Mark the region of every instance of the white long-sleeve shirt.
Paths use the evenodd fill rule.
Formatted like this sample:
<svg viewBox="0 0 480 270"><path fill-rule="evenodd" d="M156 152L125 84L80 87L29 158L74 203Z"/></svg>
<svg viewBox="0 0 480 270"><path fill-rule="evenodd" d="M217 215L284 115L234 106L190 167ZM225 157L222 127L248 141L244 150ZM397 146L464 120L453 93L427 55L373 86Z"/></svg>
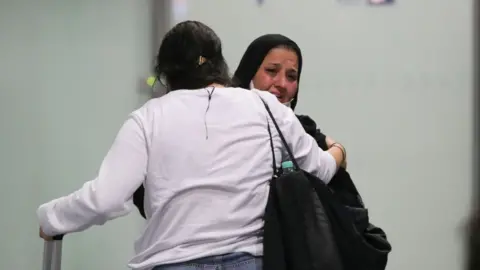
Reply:
<svg viewBox="0 0 480 270"><path fill-rule="evenodd" d="M150 269L157 265L186 261L202 257L235 252L245 252L255 255L263 255L262 240L263 217L273 170L267 122L270 121L274 144L277 168L285 156L281 141L259 96L268 104L293 152L300 167L328 182L336 172L336 164L333 157L319 148L313 138L306 133L291 109L279 103L276 97L267 92L237 88L216 88L211 96L210 105L208 101L212 88L195 90L176 90L160 98L151 100L130 115L120 130L112 146L102 163L97 177L72 194L54 200L40 206L37 212L40 225L47 235L65 234L84 230L93 225L100 225L111 219L125 215L132 209L132 195L141 184L145 185L145 210L147 217L146 229L134 245L136 254L129 264L132 269Z"/></svg>

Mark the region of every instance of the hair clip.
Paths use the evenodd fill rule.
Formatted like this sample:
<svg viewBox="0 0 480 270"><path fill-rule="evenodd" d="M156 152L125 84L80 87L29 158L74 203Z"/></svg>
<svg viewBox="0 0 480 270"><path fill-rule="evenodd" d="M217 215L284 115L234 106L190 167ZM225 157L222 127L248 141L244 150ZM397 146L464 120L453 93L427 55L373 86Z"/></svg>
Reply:
<svg viewBox="0 0 480 270"><path fill-rule="evenodd" d="M156 82L156 78L155 76L151 76L147 78L146 82L148 86L153 87Z"/></svg>
<svg viewBox="0 0 480 270"><path fill-rule="evenodd" d="M206 62L206 58L202 56L200 56L198 60L198 64L199 66Z"/></svg>

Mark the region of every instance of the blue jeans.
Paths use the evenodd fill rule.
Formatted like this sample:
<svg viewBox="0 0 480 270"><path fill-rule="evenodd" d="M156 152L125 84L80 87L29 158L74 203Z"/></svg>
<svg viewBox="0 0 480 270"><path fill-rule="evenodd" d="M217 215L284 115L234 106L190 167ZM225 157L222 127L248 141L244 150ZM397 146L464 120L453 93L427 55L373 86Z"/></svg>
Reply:
<svg viewBox="0 0 480 270"><path fill-rule="evenodd" d="M230 254L207 257L194 260L188 262L164 265L157 266L152 270L200 270L198 269L207 270L262 270L262 257L257 257L250 255L246 253L232 253Z"/></svg>

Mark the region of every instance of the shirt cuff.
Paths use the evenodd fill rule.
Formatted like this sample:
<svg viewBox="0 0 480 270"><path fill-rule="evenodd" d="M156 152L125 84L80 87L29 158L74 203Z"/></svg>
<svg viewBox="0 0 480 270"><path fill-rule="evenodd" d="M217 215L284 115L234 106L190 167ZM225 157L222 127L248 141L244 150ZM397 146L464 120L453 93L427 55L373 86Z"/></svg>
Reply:
<svg viewBox="0 0 480 270"><path fill-rule="evenodd" d="M58 233L58 232L52 224L51 221L51 217L54 216L52 212L55 207L56 203L55 199L54 201L49 202L41 205L37 210L37 217L41 228L44 234L48 236L54 236L60 233Z"/></svg>

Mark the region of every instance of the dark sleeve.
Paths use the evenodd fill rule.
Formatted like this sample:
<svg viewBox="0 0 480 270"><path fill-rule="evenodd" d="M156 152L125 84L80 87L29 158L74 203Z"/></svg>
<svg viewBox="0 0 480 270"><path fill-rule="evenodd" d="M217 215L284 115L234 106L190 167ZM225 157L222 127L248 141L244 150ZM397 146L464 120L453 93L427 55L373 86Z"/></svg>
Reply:
<svg viewBox="0 0 480 270"><path fill-rule="evenodd" d="M324 150L328 150L328 147L326 143L326 135L322 133L321 132L318 128L313 136L315 139L319 147Z"/></svg>
<svg viewBox="0 0 480 270"><path fill-rule="evenodd" d="M378 265L380 265L377 269L384 269L386 264L387 255L392 249L391 245L388 241L385 233L381 228L377 227L369 222L369 218L368 211L365 207L361 197L350 175L346 169L341 166L330 181L328 185L329 188L335 195L337 201L346 206L354 219L354 224L358 232L361 232L361 235L366 243L368 244L370 249L375 250ZM325 141L326 135L321 132L317 127L315 122L308 116L297 116L307 133L314 137L319 147L326 151L328 148ZM480 236L477 240L478 249L480 250ZM472 265L479 262L480 260L476 262L471 262Z"/></svg>
<svg viewBox="0 0 480 270"><path fill-rule="evenodd" d="M340 167L335 175L328 184L331 189L335 191L338 197L339 197L343 204L348 205L354 207L363 207L363 203L349 173L342 167ZM314 121L309 116L303 115L297 115L297 117L308 134L314 137L319 147L324 150L329 150L325 140L327 136L321 132Z"/></svg>
<svg viewBox="0 0 480 270"><path fill-rule="evenodd" d="M317 127L316 123L308 116L304 115L297 115L298 120L299 120L303 127L305 131L315 139L319 147L324 150L328 150L328 147L325 140L326 139L326 135L321 132Z"/></svg>
<svg viewBox="0 0 480 270"><path fill-rule="evenodd" d="M134 204L138 209L140 213L143 218L146 218L144 207L144 186L142 185L134 192L133 197L133 202Z"/></svg>

